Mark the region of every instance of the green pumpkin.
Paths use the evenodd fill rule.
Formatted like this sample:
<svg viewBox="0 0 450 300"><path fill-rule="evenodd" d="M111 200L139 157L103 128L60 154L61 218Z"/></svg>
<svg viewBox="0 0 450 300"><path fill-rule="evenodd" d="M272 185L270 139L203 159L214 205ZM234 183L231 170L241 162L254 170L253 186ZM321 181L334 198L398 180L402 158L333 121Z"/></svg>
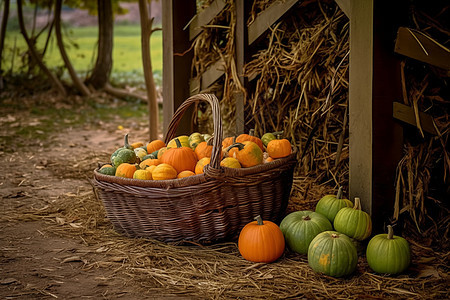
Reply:
<svg viewBox="0 0 450 300"><path fill-rule="evenodd" d="M283 133L283 131L277 131L279 132L267 133L263 134L263 137L262 135L261 140L264 146L267 147L268 143L273 140L277 139L278 134L279 135L281 136Z"/></svg>
<svg viewBox="0 0 450 300"><path fill-rule="evenodd" d="M153 153L149 154L148 154L141 158L141 161L145 161L147 159L153 159L157 158L157 151L156 151ZM155 153L156 152L156 155Z"/></svg>
<svg viewBox="0 0 450 300"><path fill-rule="evenodd" d="M361 210L360 198L355 198L355 204L353 208L347 207L342 208L336 215L334 221L334 226L335 230L345 234L350 237L356 240L361 241L366 239L371 235L372 227L372 222L370 216L365 212Z"/></svg>
<svg viewBox="0 0 450 300"><path fill-rule="evenodd" d="M195 132L190 135L188 139L189 145L194 151L197 146L198 144L205 141L203 135L197 132Z"/></svg>
<svg viewBox="0 0 450 300"><path fill-rule="evenodd" d="M334 195L326 195L319 200L314 211L327 217L330 222L334 222L335 217L339 210L345 207L352 207L353 203L347 199L342 199L342 187L340 187L336 196Z"/></svg>
<svg viewBox="0 0 450 300"><path fill-rule="evenodd" d="M124 146L120 148L119 148L112 154L110 159L111 163L114 163L114 159L120 151L124 149L128 149L133 150L133 147L129 144L128 139L128 132L124 137Z"/></svg>
<svg viewBox="0 0 450 300"><path fill-rule="evenodd" d="M117 168L120 164L125 163L133 164L137 162L137 157L134 151L129 149L121 149L115 156L112 163L113 163L114 167L116 167Z"/></svg>
<svg viewBox="0 0 450 300"><path fill-rule="evenodd" d="M104 167L100 169L99 170L98 172L105 175L109 175L114 176L116 171L116 168L112 167Z"/></svg>
<svg viewBox="0 0 450 300"><path fill-rule="evenodd" d="M290 249L301 254L307 254L310 243L316 235L324 231L332 230L332 226L329 220L322 215L311 211L297 211L291 213L284 218L280 224L280 228L283 233L287 244Z"/></svg>
<svg viewBox="0 0 450 300"><path fill-rule="evenodd" d="M407 240L399 236L395 236L391 225L388 225L388 234L378 234L371 239L367 245L366 256L369 267L375 272L383 274L397 274L402 272L408 268L411 258L410 248Z"/></svg>
<svg viewBox="0 0 450 300"><path fill-rule="evenodd" d="M316 236L311 242L308 249L308 264L314 271L335 277L341 277L353 273L356 268L358 259L357 251L350 238L344 234L334 231L324 231Z"/></svg>

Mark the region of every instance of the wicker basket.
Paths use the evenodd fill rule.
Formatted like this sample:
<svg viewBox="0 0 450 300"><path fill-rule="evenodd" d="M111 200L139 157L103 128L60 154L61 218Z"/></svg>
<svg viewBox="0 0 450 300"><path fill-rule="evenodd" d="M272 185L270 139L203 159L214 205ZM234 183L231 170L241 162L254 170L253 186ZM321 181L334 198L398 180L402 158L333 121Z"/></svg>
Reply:
<svg viewBox="0 0 450 300"><path fill-rule="evenodd" d="M220 167L220 160L222 137L222 126L219 103L214 95L200 94L191 97L184 102L175 113L170 123L166 137L166 143L174 137L176 129L186 109L192 104L202 101L208 102L212 107L214 130L213 150L210 164L205 167L204 174L173 180L150 181L115 177L101 174L95 169L93 184L97 196L104 204L108 216L117 231L128 236L152 238L168 242L182 241L209 242L235 239L244 225L253 220L259 214L263 219L280 222L285 213L291 191L294 169L297 162L295 152L289 156L272 162L248 168L235 169Z"/></svg>

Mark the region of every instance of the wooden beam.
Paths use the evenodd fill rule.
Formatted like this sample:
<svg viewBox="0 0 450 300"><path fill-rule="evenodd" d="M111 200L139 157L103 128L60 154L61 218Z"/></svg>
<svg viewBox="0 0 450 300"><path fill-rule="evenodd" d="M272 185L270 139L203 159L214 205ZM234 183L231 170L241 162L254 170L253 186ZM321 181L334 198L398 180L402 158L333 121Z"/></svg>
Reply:
<svg viewBox="0 0 450 300"><path fill-rule="evenodd" d="M335 1L343 12L344 12L346 16L350 19L351 15L351 0L335 0Z"/></svg>
<svg viewBox="0 0 450 300"><path fill-rule="evenodd" d="M223 10L226 5L226 0L215 0L209 6L199 13L195 15L189 24L189 39L192 41L195 37L201 33L202 27L208 24Z"/></svg>
<svg viewBox="0 0 450 300"><path fill-rule="evenodd" d="M363 209L370 214L372 214L372 175L373 171L372 166L372 136L373 132L372 111L373 56L373 0L360 1L358 0L352 0L352 16L350 20L350 40L349 73L349 173L350 171L349 184L350 194L351 200L358 196L361 200Z"/></svg>
<svg viewBox="0 0 450 300"><path fill-rule="evenodd" d="M163 30L163 132L166 133L169 124L175 111L181 103L190 96L189 89L189 84L192 56L192 51L189 51L183 55L179 55L190 48L189 33L183 30L186 23L194 16L196 9L196 2L193 0L162 0L163 18L162 17ZM182 119L177 130L179 134L192 132L191 119L187 116ZM188 116L191 111L184 114Z"/></svg>
<svg viewBox="0 0 450 300"><path fill-rule="evenodd" d="M396 119L409 124L413 126L417 127L416 119L416 115L413 108L407 105L397 102L393 102L393 117ZM419 112L419 119L421 127L423 130L431 134L436 135L438 134L433 124L433 118L429 115L423 112Z"/></svg>
<svg viewBox="0 0 450 300"><path fill-rule="evenodd" d="M395 47L395 52L420 61L442 68L446 70L450 70L450 50L422 32L412 29L404 27L400 27L397 33L397 37Z"/></svg>
<svg viewBox="0 0 450 300"><path fill-rule="evenodd" d="M279 1L276 1L271 5L263 12L255 18L254 22L252 22L248 28L248 45L250 45L255 41L271 26L296 4L300 0L287 0L283 2Z"/></svg>

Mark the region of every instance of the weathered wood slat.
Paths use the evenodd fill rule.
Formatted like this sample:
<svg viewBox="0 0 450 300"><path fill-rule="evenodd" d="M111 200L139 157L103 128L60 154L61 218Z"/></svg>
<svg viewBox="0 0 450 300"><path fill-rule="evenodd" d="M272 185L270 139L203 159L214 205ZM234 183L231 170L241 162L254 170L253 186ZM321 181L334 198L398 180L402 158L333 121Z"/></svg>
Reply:
<svg viewBox="0 0 450 300"><path fill-rule="evenodd" d="M248 45L251 45L259 37L273 24L279 19L287 12L288 12L291 7L296 4L300 0L287 0L283 2L276 1L263 12L257 16L253 23L252 22L248 28Z"/></svg>
<svg viewBox="0 0 450 300"><path fill-rule="evenodd" d="M413 108L409 106L398 102L393 102L393 117L398 120L402 121L416 127L417 126L415 114ZM423 112L419 112L419 116L421 127L423 130L434 135L438 135L433 124L433 118L429 115Z"/></svg>
<svg viewBox="0 0 450 300"><path fill-rule="evenodd" d="M400 27L397 33L397 37L395 47L395 52L420 61L442 68L446 70L450 70L450 50L433 39L419 31L404 27Z"/></svg>
<svg viewBox="0 0 450 300"><path fill-rule="evenodd" d="M192 41L197 35L201 33L202 27L208 24L223 10L226 5L226 0L215 0L210 6L206 8L201 12L194 16L194 17L189 24L189 39Z"/></svg>
<svg viewBox="0 0 450 300"><path fill-rule="evenodd" d="M225 63L223 59L219 59L219 60L209 67L202 75L200 80L198 79L194 80L196 79L191 80L190 85L190 91L191 95L194 94L201 92L201 91L206 89L214 83L222 76L224 75L224 67Z"/></svg>

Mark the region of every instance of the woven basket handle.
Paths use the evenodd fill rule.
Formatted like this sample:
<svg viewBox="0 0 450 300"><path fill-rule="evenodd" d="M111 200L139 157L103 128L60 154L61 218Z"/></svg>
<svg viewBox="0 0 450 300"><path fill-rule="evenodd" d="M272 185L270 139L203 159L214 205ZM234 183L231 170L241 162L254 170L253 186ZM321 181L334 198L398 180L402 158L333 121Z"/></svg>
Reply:
<svg viewBox="0 0 450 300"><path fill-rule="evenodd" d="M212 112L214 129L213 146L211 159L210 166L215 169L219 169L220 165L222 146L222 125L221 114L220 110L219 101L215 95L211 94L199 94L191 96L182 103L174 114L168 128L165 140L166 144L175 137L177 127L184 113L190 105L200 102L204 101L209 103L212 108Z"/></svg>

